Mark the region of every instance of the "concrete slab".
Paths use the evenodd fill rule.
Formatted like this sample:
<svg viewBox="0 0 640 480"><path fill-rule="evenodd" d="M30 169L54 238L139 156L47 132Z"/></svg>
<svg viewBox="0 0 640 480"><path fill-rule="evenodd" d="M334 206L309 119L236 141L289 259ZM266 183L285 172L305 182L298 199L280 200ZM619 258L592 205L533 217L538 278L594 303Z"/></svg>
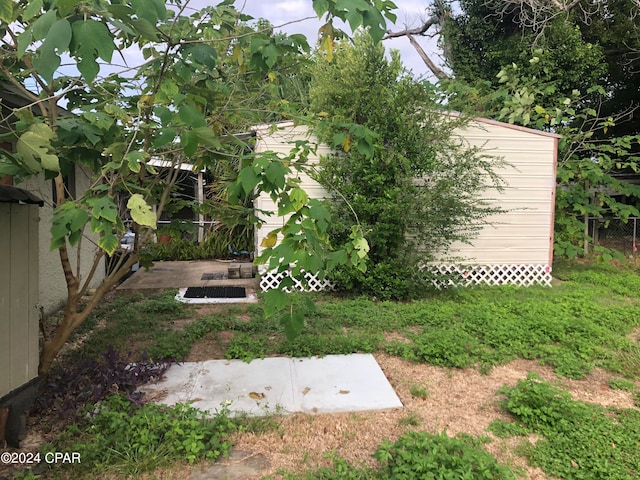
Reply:
<svg viewBox="0 0 640 480"><path fill-rule="evenodd" d="M320 358L296 358L278 357L254 360L248 363L237 360L211 360L203 362L188 362L170 367L161 382L140 388L151 397L164 404L171 405L193 400L193 406L213 413L225 406L233 414L244 413L257 416L273 413L305 412L310 413L328 413L400 408L402 404L372 355L368 354L347 355L331 355Z"/></svg>

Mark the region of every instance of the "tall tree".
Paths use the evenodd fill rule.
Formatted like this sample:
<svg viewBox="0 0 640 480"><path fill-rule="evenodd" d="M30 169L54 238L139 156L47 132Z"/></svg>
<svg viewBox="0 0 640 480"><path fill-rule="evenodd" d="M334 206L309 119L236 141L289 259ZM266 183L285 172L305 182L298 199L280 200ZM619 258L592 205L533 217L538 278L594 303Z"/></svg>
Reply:
<svg viewBox="0 0 640 480"><path fill-rule="evenodd" d="M370 248L366 272L355 272L341 278L349 287L383 298L406 298L424 289L428 276L420 267L439 256L446 256L447 248L455 241L469 241L486 216L494 211L482 202L479 193L497 179L492 174L492 160L464 147L455 132L466 120L447 115L438 100L438 94L431 85L416 81L404 69L397 52L392 51L390 60L386 58L383 46L372 42L370 38L359 34L353 45L344 41L337 46L332 61L320 54L312 71L313 81L310 88L311 104L313 112L336 120L329 129L321 132L321 137L337 147L338 151L322 161L318 179L331 191L336 192L335 211L344 228L356 217L363 226ZM373 140L373 147L360 145L352 139L355 130L341 127L339 122L353 122L369 130ZM348 227L334 232L337 238L345 238L349 233Z"/></svg>
<svg viewBox="0 0 640 480"><path fill-rule="evenodd" d="M54 335L45 341L40 356L40 375L45 375L70 334L84 321L110 288L115 285L138 259L141 247L152 238L157 218L171 200L175 167L160 173L151 160L160 159L172 166L187 160L198 168L209 165L221 156L236 155L234 137L227 134L246 117L251 122L255 117L256 98L259 83L275 82L288 57L307 48L305 37L273 35L271 31L256 31L245 23L251 18L234 9L232 0L185 15L189 1L135 0L69 0L65 2L0 0L0 77L32 102L3 120L3 138L17 147L0 151L0 176L11 175L16 182L39 174L55 181L55 203L50 246L59 253L68 292L64 315ZM281 198L284 210L295 212L290 222L300 222L299 235L317 238L316 244L323 245L324 220L309 227L302 219L323 213L318 208L310 210L300 196L292 198L288 194L298 186L287 180L287 174L303 160L294 152L285 160L273 154L252 158L240 173L237 190L264 189ZM335 17L349 22L352 28L364 25L379 40L385 31L385 16L391 18L394 4L387 0L363 0L350 4L313 0L314 11L326 21L320 33L324 47L329 48L338 32L332 25ZM80 300L91 284L101 259L115 252L127 218L133 220L136 239L130 257L122 258L85 305ZM64 174L78 164L91 174L92 186L75 198L65 195ZM71 257L70 251L92 233L97 242L95 254L88 259ZM127 66L128 53L142 54L142 63ZM89 262L88 276L81 278L79 263ZM64 105L73 115L64 115L60 105ZM301 256L297 268L306 267ZM295 260L285 255L285 264Z"/></svg>

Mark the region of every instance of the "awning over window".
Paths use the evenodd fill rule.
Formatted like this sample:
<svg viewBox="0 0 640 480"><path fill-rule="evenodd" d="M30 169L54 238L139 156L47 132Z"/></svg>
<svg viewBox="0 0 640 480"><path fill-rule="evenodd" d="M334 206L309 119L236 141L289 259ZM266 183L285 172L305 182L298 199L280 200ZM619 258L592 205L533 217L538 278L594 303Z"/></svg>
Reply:
<svg viewBox="0 0 640 480"><path fill-rule="evenodd" d="M44 206L44 201L37 197L32 193L24 189L9 185L0 185L0 202L5 203L12 203L35 204L40 206Z"/></svg>

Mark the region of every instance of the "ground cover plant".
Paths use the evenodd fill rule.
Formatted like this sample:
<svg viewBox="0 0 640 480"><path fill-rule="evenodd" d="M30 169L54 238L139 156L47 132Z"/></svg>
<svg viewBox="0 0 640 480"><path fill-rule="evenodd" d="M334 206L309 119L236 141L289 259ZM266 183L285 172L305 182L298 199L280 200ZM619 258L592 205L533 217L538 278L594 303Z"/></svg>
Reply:
<svg viewBox="0 0 640 480"><path fill-rule="evenodd" d="M502 403L504 409L514 417L514 423L493 423L494 432L504 435L521 434L536 434L542 437L534 443L524 442L521 449L534 465L542 467L544 471L559 478L570 479L586 478L621 479L637 478L640 473L638 461L640 424L640 412L636 409L607 409L596 404L574 401L566 391L541 380L538 376L532 374L513 387L505 387L500 391L506 398Z"/></svg>
<svg viewBox="0 0 640 480"><path fill-rule="evenodd" d="M364 297L340 297L327 294L315 295L315 311L309 311L306 329L293 341L288 340L277 317L265 318L260 305L223 305L200 307L176 303L173 291L148 295L118 295L97 311L61 358L66 368L92 361L100 373L110 364L117 366L115 376L88 374L101 380L92 389L74 390L60 380L50 408L58 411L66 398L58 393L66 389L75 400L74 408L90 403L93 439L82 438L94 468L111 465L115 476L135 475L135 469L151 468L141 460L143 448L160 463L208 458L199 441L211 437L222 454L238 426L260 435L274 435L277 443L289 434L282 419L257 423L241 419L231 425L221 416L216 432L211 430L193 444L194 452L170 448L176 455L165 450L172 443L163 435L149 432L150 439L135 447L140 455L117 456L141 432L135 420L132 429L109 430L121 411L150 427L185 412L185 423L202 421L189 406L180 406L178 411L159 409L130 394L131 371L126 368L130 358L139 369L132 373L148 372L147 379L157 375L146 363L215 358L239 358L246 361L269 355L324 355L336 353L367 352L401 359L407 365L429 365L455 372L469 366L480 378L516 358L553 368L560 379L582 378L597 367L609 371L601 387L639 400L640 348L638 344L640 284L637 266L558 264L554 273L559 280L554 287L510 288L477 288L431 292L422 300L404 303L374 301ZM513 450L548 474L565 478L632 478L640 473L633 461L639 449L640 422L637 408L609 409L572 400L558 387L531 377L515 386L494 386L488 394L500 393L493 403L505 398L503 408L508 417L492 424L493 435L515 439L523 445ZM433 429L431 420L420 411L421 406L436 402L443 393L428 377L394 378L394 382L405 382L407 410L394 421L405 432L424 432L422 437L377 438L378 460L373 460L373 446L366 465L342 458L339 450L332 458L332 464L316 471L301 464L283 478L399 478L392 470L406 460L406 471L417 471L426 460L405 450L416 444L430 444L444 452L462 448L477 460L455 464L462 470L480 462L495 476L481 477L469 472L469 478L501 478L496 460L485 456L481 430L468 437ZM60 438L52 438L52 448L64 450L87 418L80 416ZM580 437L567 442L567 431L574 429ZM534 444L525 442L530 434L541 438ZM81 378L75 383L81 387L92 383ZM445 465L445 452L437 461ZM111 408L123 401L127 407Z"/></svg>

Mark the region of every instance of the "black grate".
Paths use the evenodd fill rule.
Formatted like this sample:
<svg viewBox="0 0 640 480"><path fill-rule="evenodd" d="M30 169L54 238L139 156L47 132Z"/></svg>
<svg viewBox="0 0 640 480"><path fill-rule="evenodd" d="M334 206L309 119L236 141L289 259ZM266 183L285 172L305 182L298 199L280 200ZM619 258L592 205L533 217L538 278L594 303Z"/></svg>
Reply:
<svg viewBox="0 0 640 480"><path fill-rule="evenodd" d="M225 278L225 273L223 272L218 272L214 273L206 273L202 274L201 280L221 280Z"/></svg>
<svg viewBox="0 0 640 480"><path fill-rule="evenodd" d="M237 287L215 286L213 287L188 287L184 295L184 298L246 298L246 292L244 287Z"/></svg>

